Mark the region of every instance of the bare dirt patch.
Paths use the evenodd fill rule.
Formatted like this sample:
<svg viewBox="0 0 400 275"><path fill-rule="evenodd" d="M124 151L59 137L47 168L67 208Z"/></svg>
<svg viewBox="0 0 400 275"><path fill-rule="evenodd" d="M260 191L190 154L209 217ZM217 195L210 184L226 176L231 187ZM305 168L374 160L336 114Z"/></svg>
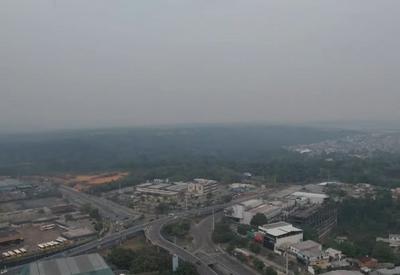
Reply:
<svg viewBox="0 0 400 275"><path fill-rule="evenodd" d="M34 251L39 250L39 249L36 244L53 241L58 238L61 234L61 230L56 227L56 228L50 230L42 231L40 229L40 225L34 225L28 224L30 225L24 225L16 229L22 235L24 239L23 243L22 243L16 246L27 248L26 249L29 251Z"/></svg>
<svg viewBox="0 0 400 275"><path fill-rule="evenodd" d="M126 172L113 172L111 173L105 173L85 175L65 175L63 178L64 182L63 183L74 188L78 190L84 190L94 186L101 185L109 184L120 180L128 176L130 174Z"/></svg>

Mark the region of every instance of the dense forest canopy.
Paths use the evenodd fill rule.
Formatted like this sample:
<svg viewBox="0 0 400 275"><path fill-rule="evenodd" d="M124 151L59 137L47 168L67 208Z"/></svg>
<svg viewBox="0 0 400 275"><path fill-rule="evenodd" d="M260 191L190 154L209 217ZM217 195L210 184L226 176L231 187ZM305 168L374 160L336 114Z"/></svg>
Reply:
<svg viewBox="0 0 400 275"><path fill-rule="evenodd" d="M396 200L392 200L391 194L386 191L379 192L375 197L368 197L360 199L350 198L346 198L342 203L338 204L338 225L328 244L343 251L347 255L351 257L361 257L367 255L374 257L383 262L389 262L400 263L400 254L389 248L388 244L380 241L376 241L376 237L388 238L389 234L398 234L400 231L400 203ZM334 236L346 236L349 240L339 243L334 241Z"/></svg>
<svg viewBox="0 0 400 275"><path fill-rule="evenodd" d="M122 170L131 172L131 176L125 182L130 184L153 178L168 178L182 180L198 177L207 177L226 182L239 180L243 172L250 172L260 177L266 181L299 183L331 179L335 179L350 182L367 182L390 186L398 186L400 176L400 156L388 153L381 153L365 159L342 155L332 155L308 156L285 150L285 146L311 143L356 134L352 131L283 126L237 125L214 125L208 126L165 128L141 128L71 131L24 135L0 136L0 175L26 175L37 174L50 175L54 174ZM101 188L114 188L111 184ZM332 161L326 161L328 157Z"/></svg>
<svg viewBox="0 0 400 275"><path fill-rule="evenodd" d="M318 130L320 129L293 127L244 125L246 126L209 126L166 128L140 128L72 131L24 135L7 135L0 136L0 166L2 174L8 170L12 172L28 173L33 172L39 173L77 171L86 171L108 169L125 168L133 163L140 165L152 165L156 163L175 162L187 159L192 160L212 159L227 161L264 159L273 151L279 150L284 146L302 143L315 142L345 135L349 131Z"/></svg>

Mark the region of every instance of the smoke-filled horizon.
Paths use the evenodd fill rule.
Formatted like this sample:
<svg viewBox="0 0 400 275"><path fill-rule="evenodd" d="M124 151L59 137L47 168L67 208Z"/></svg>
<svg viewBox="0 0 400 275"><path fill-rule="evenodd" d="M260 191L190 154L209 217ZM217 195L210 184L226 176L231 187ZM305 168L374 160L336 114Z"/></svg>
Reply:
<svg viewBox="0 0 400 275"><path fill-rule="evenodd" d="M102 0L2 0L0 6L0 127L16 129L32 128L51 129L62 128L152 125L185 123L262 122L294 123L315 121L378 120L400 120L400 20L398 16L400 2L396 0L353 0L349 1L229 0L212 1L172 0L139 1L119 0L110 1Z"/></svg>

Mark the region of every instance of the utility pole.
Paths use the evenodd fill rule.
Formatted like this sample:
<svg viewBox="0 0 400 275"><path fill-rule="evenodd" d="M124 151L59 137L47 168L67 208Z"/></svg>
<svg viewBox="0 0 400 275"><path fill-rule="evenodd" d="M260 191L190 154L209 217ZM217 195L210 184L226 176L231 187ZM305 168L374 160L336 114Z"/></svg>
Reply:
<svg viewBox="0 0 400 275"><path fill-rule="evenodd" d="M286 275L290 274L289 273L288 264L288 248L286 248Z"/></svg>
<svg viewBox="0 0 400 275"><path fill-rule="evenodd" d="M175 254L173 254L172 261L172 271L175 272L176 272L179 266L179 259L177 255Z"/></svg>
<svg viewBox="0 0 400 275"><path fill-rule="evenodd" d="M214 206L212 209L212 231L216 230L215 229L215 217Z"/></svg>

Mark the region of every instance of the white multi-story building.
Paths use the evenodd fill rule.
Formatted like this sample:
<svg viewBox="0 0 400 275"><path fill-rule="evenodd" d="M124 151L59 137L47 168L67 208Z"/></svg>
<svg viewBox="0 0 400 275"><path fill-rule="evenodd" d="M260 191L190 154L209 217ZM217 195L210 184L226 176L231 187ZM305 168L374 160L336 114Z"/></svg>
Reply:
<svg viewBox="0 0 400 275"><path fill-rule="evenodd" d="M213 180L203 179L197 178L199 179L194 179L193 181L188 184L188 192L195 195L203 195L214 192L216 189L217 191L218 184L217 186L217 181Z"/></svg>
<svg viewBox="0 0 400 275"><path fill-rule="evenodd" d="M286 249L291 245L299 243L303 240L303 230L295 227L289 223L283 222L276 222L278 223L266 224L268 225L259 226L259 231L264 233L264 246L268 248L277 252L281 249Z"/></svg>

